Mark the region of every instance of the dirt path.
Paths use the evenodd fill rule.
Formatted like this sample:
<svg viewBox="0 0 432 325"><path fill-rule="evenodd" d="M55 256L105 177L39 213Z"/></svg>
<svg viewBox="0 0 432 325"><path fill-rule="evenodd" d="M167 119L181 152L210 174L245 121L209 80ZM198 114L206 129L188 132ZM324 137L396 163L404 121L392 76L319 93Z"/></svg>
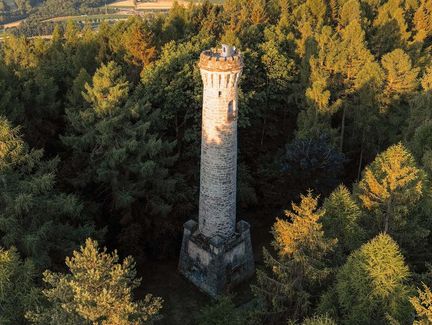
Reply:
<svg viewBox="0 0 432 325"><path fill-rule="evenodd" d="M13 22L2 25L0 23L0 26L4 27L6 29L10 28L14 28L19 27L22 22L25 20L23 19L21 20L20 20Z"/></svg>

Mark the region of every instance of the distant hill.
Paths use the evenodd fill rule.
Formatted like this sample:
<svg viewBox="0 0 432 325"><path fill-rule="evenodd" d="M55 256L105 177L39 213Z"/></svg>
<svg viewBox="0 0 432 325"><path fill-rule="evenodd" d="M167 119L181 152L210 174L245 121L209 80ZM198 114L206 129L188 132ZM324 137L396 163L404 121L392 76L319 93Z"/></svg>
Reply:
<svg viewBox="0 0 432 325"><path fill-rule="evenodd" d="M0 23L5 23L16 20L26 17L33 9L36 6L43 2L43 0L0 0Z"/></svg>
<svg viewBox="0 0 432 325"><path fill-rule="evenodd" d="M106 0L0 0L0 24L6 23L20 19L29 17L41 19L56 17L56 16L73 15L87 13L95 11L100 6L114 1Z"/></svg>

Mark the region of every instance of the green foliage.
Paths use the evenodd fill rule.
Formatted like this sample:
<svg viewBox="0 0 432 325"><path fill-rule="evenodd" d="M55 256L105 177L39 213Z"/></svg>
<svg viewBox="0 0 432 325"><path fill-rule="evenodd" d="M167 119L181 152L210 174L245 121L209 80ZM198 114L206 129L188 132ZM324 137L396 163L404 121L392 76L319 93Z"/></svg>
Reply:
<svg viewBox="0 0 432 325"><path fill-rule="evenodd" d="M8 250L0 249L0 323L6 325L13 325L24 324L24 315L26 311L37 303L39 295L34 286L34 280L37 274L34 265L28 260L22 261L16 249L12 247Z"/></svg>
<svg viewBox="0 0 432 325"><path fill-rule="evenodd" d="M374 219L374 228L373 232L377 233L382 231L397 235L402 235L404 226L409 222L405 219L409 217L410 210L421 198L424 193L424 172L417 167L413 157L409 151L401 144L397 144L390 147L385 151L377 156L375 160L365 169L362 179L359 184L356 193L363 206L369 211Z"/></svg>
<svg viewBox="0 0 432 325"><path fill-rule="evenodd" d="M386 230L400 246L414 275L411 283L423 281L430 287L430 275L424 266L431 261L432 204L428 174L432 176L432 137L431 0L226 0L222 6L210 4L183 6L176 4L168 14L151 14L118 22L105 22L96 27L79 22L55 23L42 20L58 15L81 15L101 12L101 0L78 0L14 1L0 1L7 13L0 13L0 20L28 17L15 34L53 34L50 40L2 34L0 49L0 113L9 120L7 128L0 128L0 242L7 248L14 244L24 259L33 262L37 271L51 264L53 268L86 237L94 234L92 222L109 229L108 244L118 244L124 253L135 252L140 265L153 252L158 258L176 255L181 225L195 208L199 181L199 160L202 83L197 62L201 50L220 45L219 41L237 46L243 52L245 65L239 91L239 148L238 197L241 208L254 206L256 211L250 214L252 223L266 227L283 204L310 188L323 195L323 210L307 209L312 226L304 235L311 240L292 239L293 253L282 256L265 253L267 272L260 272L256 291L263 305L258 315L260 322L315 321L332 322L324 317L311 318L319 299L325 308L316 315L328 313L337 323L343 322L341 304L328 266L340 266L365 241ZM379 323L388 311L388 323L400 320L395 305L378 307ZM56 323L69 324L90 323L75 315L65 315L60 307ZM288 233L299 228L301 218L291 216L282 222ZM219 311L222 318L233 307L223 303ZM353 195L344 187L334 188L342 182L348 186L355 181ZM367 310L374 300L365 300L360 309ZM366 315L363 324L375 323L375 319Z"/></svg>
<svg viewBox="0 0 432 325"><path fill-rule="evenodd" d="M27 317L33 324L75 324L99 324L103 325L114 324L147 324L156 318L162 306L162 299L154 297L148 293L142 301L133 301L133 290L139 287L141 280L136 277L135 264L131 256L120 262L117 252L107 253L106 248L100 249L97 242L87 238L85 245L78 251L74 251L73 256L66 258L66 264L70 273L64 274L45 271L43 280L49 287L42 291L48 302L48 307L42 306L35 310L28 313Z"/></svg>
<svg viewBox="0 0 432 325"><path fill-rule="evenodd" d="M160 110L154 109L133 96L129 99L130 85L117 64L111 62L100 67L93 77L92 84L85 84L86 91L83 95L88 104L83 108L69 108L67 114L72 134L62 137L64 144L71 148L76 177L72 180L76 188L105 193L101 200L110 202L111 208L117 211L117 221L128 227L122 237L129 242L127 247L139 247L140 242L130 241L128 229L135 232L145 228L145 224L152 228L152 218L167 217L178 197L182 197L183 193L176 194L177 185L182 179L169 170L177 160L177 155L173 152L176 144L174 141L165 141L157 131L160 124ZM151 230L156 238L170 228L161 225ZM146 223L140 225L143 213L148 218ZM142 208L135 208L140 201Z"/></svg>
<svg viewBox="0 0 432 325"><path fill-rule="evenodd" d="M228 297L224 296L214 303L203 308L197 318L197 325L223 325L227 324L234 325L243 325L247 324L245 317L246 316L244 312L237 310L231 299Z"/></svg>
<svg viewBox="0 0 432 325"><path fill-rule="evenodd" d="M387 234L381 234L376 237L351 254L346 263L338 272L336 278L336 283L323 298L319 309L339 317L341 323L351 324L356 323L361 324L371 322L375 324L388 324L388 319L405 322L411 319L412 311L409 304L409 296L412 290L406 285L409 275L409 271L400 252L399 248L395 241Z"/></svg>
<svg viewBox="0 0 432 325"><path fill-rule="evenodd" d="M413 68L410 57L401 49L397 49L383 56L381 61L383 67L386 72L386 76L385 96L392 100L399 100L400 96L411 93L418 87L418 81L417 77L419 72L419 68Z"/></svg>
<svg viewBox="0 0 432 325"><path fill-rule="evenodd" d="M43 152L39 150L30 150L20 137L19 130L12 128L7 120L0 118L0 169L1 175L0 190L0 238L2 245L9 247L13 244L23 256L31 259L39 270L49 266L74 248L81 241L88 236L95 234L95 230L91 222L85 214L83 205L76 196L60 192L55 186L56 168L59 159L43 160Z"/></svg>
<svg viewBox="0 0 432 325"><path fill-rule="evenodd" d="M365 238L365 232L361 227L360 223L362 215L362 211L358 205L354 200L348 189L345 186L341 185L333 191L329 197L325 199L323 206L325 211L325 215L322 220L324 231L327 237L332 238L337 238L338 242L336 248L338 262L344 262L350 252L360 247Z"/></svg>
<svg viewBox="0 0 432 325"><path fill-rule="evenodd" d="M300 190L306 190L311 189L319 193L327 194L339 183L345 160L344 154L342 154L329 143L328 136L321 135L317 137L304 139L297 139L286 146L286 150L282 160L282 175L286 180L288 189L292 188Z"/></svg>
<svg viewBox="0 0 432 325"><path fill-rule="evenodd" d="M336 322L327 316L313 316L315 317L307 318L302 322L302 325L336 325Z"/></svg>
<svg viewBox="0 0 432 325"><path fill-rule="evenodd" d="M324 211L317 210L318 199L309 192L307 196L302 195L300 205L292 203L292 211L285 211L287 219L278 219L274 225L272 230L274 238L273 244L278 255L276 259L264 248L264 262L269 271L257 270L257 285L253 287L253 291L263 305L260 312L262 320L275 324L289 317L296 320L308 313L313 297L320 289L321 285L330 274L331 270L326 265L326 256L333 248L337 241L325 239L320 220L324 214Z"/></svg>
<svg viewBox="0 0 432 325"><path fill-rule="evenodd" d="M138 90L138 95L145 101L160 109L161 113L160 117L165 122L160 124L172 137L178 141L181 151L191 143L195 145L198 141L199 132L195 123L198 123L200 115L199 110L199 99L201 95L202 86L198 68L195 63L198 58L201 51L210 45L209 39L195 39L191 41L178 44L171 42L167 44L163 47L160 59L142 72L142 88Z"/></svg>

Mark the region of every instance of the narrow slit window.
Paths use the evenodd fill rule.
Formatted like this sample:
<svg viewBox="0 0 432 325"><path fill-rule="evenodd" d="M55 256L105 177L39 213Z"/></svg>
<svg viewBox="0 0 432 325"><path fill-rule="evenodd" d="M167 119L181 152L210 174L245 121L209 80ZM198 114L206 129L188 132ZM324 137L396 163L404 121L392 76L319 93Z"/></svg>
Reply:
<svg viewBox="0 0 432 325"><path fill-rule="evenodd" d="M218 93L219 98L220 96L221 98L222 93L220 90Z"/></svg>
<svg viewBox="0 0 432 325"><path fill-rule="evenodd" d="M236 110L235 110L233 101L230 101L228 107L228 114L227 118L229 122L230 122L236 119Z"/></svg>

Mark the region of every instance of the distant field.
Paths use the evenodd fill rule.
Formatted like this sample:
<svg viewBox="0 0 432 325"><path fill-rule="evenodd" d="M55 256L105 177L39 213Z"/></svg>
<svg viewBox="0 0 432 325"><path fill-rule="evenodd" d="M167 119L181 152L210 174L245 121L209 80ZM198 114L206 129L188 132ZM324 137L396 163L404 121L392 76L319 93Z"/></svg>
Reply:
<svg viewBox="0 0 432 325"><path fill-rule="evenodd" d="M108 14L87 15L71 16L61 16L45 20L42 22L60 22L68 20L79 21L83 21L118 20L124 20L134 13L131 9L135 9L134 2L133 0L118 0L108 5L108 7L120 10L116 13ZM173 7L174 0L160 0L152 2L138 2L136 9L143 12L160 12L167 11ZM4 25L0 25L1 29L16 28L25 20L21 20L13 22ZM178 0L177 2L181 5L186 6L190 3L186 0ZM15 0L4 0L11 6L16 7ZM214 3L222 4L225 0L210 0ZM194 0L195 3L199 3L203 0Z"/></svg>
<svg viewBox="0 0 432 325"><path fill-rule="evenodd" d="M123 14L108 14L110 15L102 14L96 14L98 15L94 15L72 16L65 16L57 17L45 20L42 22L60 22L69 20L78 21L85 21L106 20L126 20L131 15Z"/></svg>
<svg viewBox="0 0 432 325"><path fill-rule="evenodd" d="M152 2L141 2L137 3L137 10L169 10L173 6L174 0L160 0ZM134 0L119 0L109 4L110 7L119 8L134 8ZM190 1L178 0L177 2L182 5L188 5ZM210 2L217 3L223 3L225 0L214 0ZM194 0L195 3L199 3L203 1L198 0Z"/></svg>
<svg viewBox="0 0 432 325"><path fill-rule="evenodd" d="M138 3L136 8L139 10L169 10L173 5L174 1L170 0L159 0L161 1L153 2L142 2ZM109 5L110 7L121 8L134 8L134 1L132 0L119 0ZM178 1L178 3L183 5L187 5L189 3L186 1Z"/></svg>

